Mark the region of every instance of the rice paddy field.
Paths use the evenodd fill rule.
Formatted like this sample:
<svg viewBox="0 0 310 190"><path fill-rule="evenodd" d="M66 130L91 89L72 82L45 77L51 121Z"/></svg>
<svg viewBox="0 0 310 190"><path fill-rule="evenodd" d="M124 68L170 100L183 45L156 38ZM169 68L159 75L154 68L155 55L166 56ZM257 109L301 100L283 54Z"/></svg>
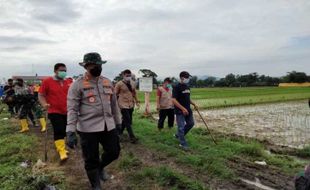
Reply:
<svg viewBox="0 0 310 190"><path fill-rule="evenodd" d="M301 100L310 98L310 87L250 87L246 88L191 88L191 98L198 104L200 108L207 109L213 108L233 106L244 105L250 105L262 103L279 102L297 100ZM150 101L151 99L151 110L155 110L156 90L151 93ZM144 95L143 91L138 93L139 100L144 100Z"/></svg>
<svg viewBox="0 0 310 190"><path fill-rule="evenodd" d="M262 87L260 88L214 88L192 89L191 96L194 102L199 106L204 118L212 129L218 132L257 139L261 141L267 141L272 144L282 146L301 149L310 145L310 109L308 103L310 96L310 87ZM204 127L203 123L199 115L195 112L195 117L197 126ZM155 95L153 91L151 99L151 110L155 111ZM157 114L153 115L158 118Z"/></svg>

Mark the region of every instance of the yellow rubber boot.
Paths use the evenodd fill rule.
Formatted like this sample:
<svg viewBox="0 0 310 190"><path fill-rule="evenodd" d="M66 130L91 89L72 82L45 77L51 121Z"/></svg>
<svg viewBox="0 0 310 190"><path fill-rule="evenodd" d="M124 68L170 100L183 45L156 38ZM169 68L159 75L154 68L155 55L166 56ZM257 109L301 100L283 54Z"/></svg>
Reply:
<svg viewBox="0 0 310 190"><path fill-rule="evenodd" d="M20 132L23 133L24 132L29 131L28 123L27 119L22 119L20 120L21 128Z"/></svg>
<svg viewBox="0 0 310 190"><path fill-rule="evenodd" d="M45 118L41 118L39 119L41 126L41 132L45 132L46 130L46 124L47 126Z"/></svg>
<svg viewBox="0 0 310 190"><path fill-rule="evenodd" d="M67 152L65 149L65 140L63 139L59 139L61 140L56 140L55 143L56 149L59 154L61 161L63 161L67 159L68 159Z"/></svg>

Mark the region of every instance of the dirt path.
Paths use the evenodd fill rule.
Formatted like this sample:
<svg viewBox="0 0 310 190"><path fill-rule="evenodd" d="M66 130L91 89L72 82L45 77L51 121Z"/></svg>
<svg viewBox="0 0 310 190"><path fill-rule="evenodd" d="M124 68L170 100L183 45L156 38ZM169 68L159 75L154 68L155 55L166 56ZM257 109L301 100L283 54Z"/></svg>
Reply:
<svg viewBox="0 0 310 190"><path fill-rule="evenodd" d="M134 145L127 142L122 143L122 150L121 157L126 152L132 153L136 157L142 162L143 167L154 167L167 166L175 171L188 177L194 180L198 180L204 183L206 187L210 187L212 189L223 189L236 190L243 189L247 190L254 189L260 189L239 179L232 182L226 182L220 181L198 171L188 166L178 164L175 159L155 151L154 152L147 148L141 143ZM67 189L72 190L78 189L85 190L90 188L88 180L85 172L80 148L74 151L70 150L69 158L65 163L61 164L59 161L58 155L55 150L51 131L49 131L48 148L48 164L46 170L49 171L63 171L66 178ZM282 173L275 168L255 165L254 163L244 160L240 158L229 161L229 167L233 169L240 178L246 179L252 181L258 179L266 186L276 189L293 189L293 178ZM126 178L129 174L120 170L117 166L117 160L107 168L107 171L115 177L102 185L104 189L114 190L131 189L127 184ZM43 161L44 155L44 141L45 135L40 132L38 128L31 128L31 132L36 134L39 138L42 145L38 147L40 157Z"/></svg>

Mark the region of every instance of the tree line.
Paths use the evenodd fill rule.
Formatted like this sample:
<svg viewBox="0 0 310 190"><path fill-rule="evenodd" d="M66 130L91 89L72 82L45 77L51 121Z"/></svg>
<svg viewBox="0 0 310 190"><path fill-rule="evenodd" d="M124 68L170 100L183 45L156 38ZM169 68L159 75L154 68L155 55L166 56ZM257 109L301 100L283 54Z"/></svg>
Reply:
<svg viewBox="0 0 310 190"><path fill-rule="evenodd" d="M214 77L209 77L203 80L200 79L199 80L197 76L193 76L191 82L190 80L190 85L193 87L242 87L265 86L278 86L280 82L281 83L299 83L310 82L310 76L303 72L299 72L293 71L292 72L288 72L285 76L279 77L273 77L264 75L260 75L256 72L248 74L242 75L235 75L231 73L227 75L223 78L217 79Z"/></svg>
<svg viewBox="0 0 310 190"><path fill-rule="evenodd" d="M236 75L231 73L222 78L208 77L204 79L200 79L196 76L193 76L190 81L190 86L199 88L206 87L244 87L267 86L277 86L281 83L299 83L310 82L310 76L303 72L291 71L293 72L288 72L285 76L279 77L273 77L264 75L260 75L255 72L243 75ZM152 77L154 85L160 85L163 81L156 78L158 77L156 73L148 69L142 69L138 72L143 74L143 77ZM115 83L116 82L122 79L122 73L118 73L120 74L114 78ZM174 83L178 82L178 78L173 77L171 78Z"/></svg>

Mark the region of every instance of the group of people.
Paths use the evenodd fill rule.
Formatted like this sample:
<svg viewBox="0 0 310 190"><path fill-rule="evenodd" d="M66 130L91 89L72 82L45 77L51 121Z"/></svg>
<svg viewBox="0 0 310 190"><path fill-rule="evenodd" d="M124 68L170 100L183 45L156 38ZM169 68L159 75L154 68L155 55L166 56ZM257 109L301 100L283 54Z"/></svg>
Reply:
<svg viewBox="0 0 310 190"><path fill-rule="evenodd" d="M38 120L41 126L41 132L44 132L46 129L46 121L44 115L43 110L38 101L37 95L39 87L39 85L26 85L22 78L17 78L14 83L14 79L8 79L8 82L6 86L4 86L3 91L2 101L8 105L8 110L12 117L17 117L20 122L21 128L20 132L24 132L29 131L28 117L30 119L33 126L37 126L36 120Z"/></svg>
<svg viewBox="0 0 310 190"><path fill-rule="evenodd" d="M84 166L92 189L101 190L101 181L108 180L110 176L106 172L105 167L118 158L120 151L120 138L126 128L131 143L135 143L139 140L134 133L132 125L134 107L139 105L136 89L136 85L132 80L132 74L130 70L124 70L122 73L123 79L115 84L114 84L107 78L101 75L102 71L102 65L106 63L97 52L93 52L85 54L83 60L79 65L85 69L85 74L73 82L67 79L67 68L65 64L61 63L57 63L54 67L54 76L46 79L42 83L38 93L38 100L42 108L47 110L49 120L53 128L55 146L61 161L67 160L69 151L66 149L66 145L73 150L76 147L78 142L77 133L80 138L80 143L84 160ZM190 100L190 90L187 84L191 76L188 72L184 71L180 73L180 82L173 87L170 79L166 78L162 86L158 88L157 95L157 108L159 112L158 130L162 130L165 119L168 115L168 125L171 129L174 124L174 116L175 114L178 128L175 136L180 142L180 146L184 149L188 149L188 145L184 137L194 125L193 115L190 105L197 106ZM21 122L22 129L21 132L25 132L25 121ZM100 157L99 149L100 144L104 151ZM28 111L25 116L31 118Z"/></svg>

